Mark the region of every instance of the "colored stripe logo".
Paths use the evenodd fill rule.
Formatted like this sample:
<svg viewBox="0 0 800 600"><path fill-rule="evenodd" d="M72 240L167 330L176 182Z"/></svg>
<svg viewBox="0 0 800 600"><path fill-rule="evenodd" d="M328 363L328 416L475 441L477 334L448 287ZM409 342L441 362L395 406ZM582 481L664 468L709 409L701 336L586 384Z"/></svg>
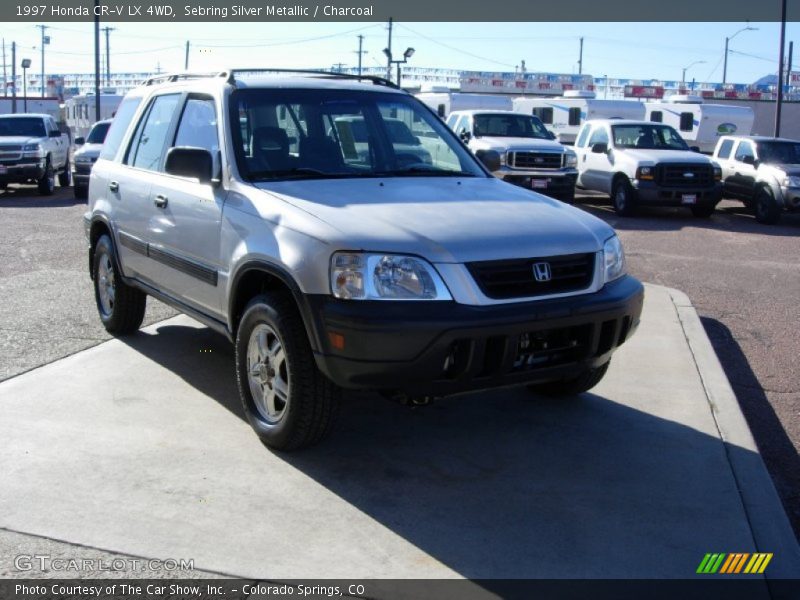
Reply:
<svg viewBox="0 0 800 600"><path fill-rule="evenodd" d="M707 553L702 560L696 571L699 574L763 574L767 566L773 557L773 553Z"/></svg>

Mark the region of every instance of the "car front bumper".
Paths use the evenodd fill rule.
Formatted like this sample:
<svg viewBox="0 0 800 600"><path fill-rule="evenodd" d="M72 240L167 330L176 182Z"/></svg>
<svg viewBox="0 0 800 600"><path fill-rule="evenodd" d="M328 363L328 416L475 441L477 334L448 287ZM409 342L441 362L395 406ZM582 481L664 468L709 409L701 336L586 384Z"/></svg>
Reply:
<svg viewBox="0 0 800 600"><path fill-rule="evenodd" d="M92 166L92 164L75 163L72 176L74 185L82 187L88 187Z"/></svg>
<svg viewBox="0 0 800 600"><path fill-rule="evenodd" d="M504 167L492 174L496 177L510 183L556 198L574 198L574 191L577 178L577 169L550 170L511 169Z"/></svg>
<svg viewBox="0 0 800 600"><path fill-rule="evenodd" d="M791 211L796 211L800 210L800 188L796 187L781 186L781 190L784 202L784 208Z"/></svg>
<svg viewBox="0 0 800 600"><path fill-rule="evenodd" d="M10 164L0 163L0 183L23 183L28 181L41 179L45 174L45 165L44 161L33 160L29 162L22 162Z"/></svg>
<svg viewBox="0 0 800 600"><path fill-rule="evenodd" d="M415 395L438 396L467 391L558 380L571 377L607 362L616 348L627 340L638 327L643 301L643 288L639 280L626 276L594 293L550 300L488 306L470 306L447 302L399 302L338 300L327 296L308 296L310 317L320 346L314 354L318 367L333 381L343 388L377 390Z"/></svg>
<svg viewBox="0 0 800 600"><path fill-rule="evenodd" d="M667 206L715 205L721 201L722 197L723 184L719 182L715 183L713 187L696 189L688 187L672 187L662 186L650 181L634 180L633 186L636 191L636 200L638 204L644 205Z"/></svg>

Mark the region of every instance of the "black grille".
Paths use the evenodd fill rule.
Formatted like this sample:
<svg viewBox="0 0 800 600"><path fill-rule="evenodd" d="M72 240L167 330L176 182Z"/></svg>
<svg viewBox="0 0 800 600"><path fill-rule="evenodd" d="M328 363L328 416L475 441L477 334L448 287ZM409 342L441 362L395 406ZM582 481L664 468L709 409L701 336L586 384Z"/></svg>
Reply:
<svg viewBox="0 0 800 600"><path fill-rule="evenodd" d="M657 184L667 187L698 188L712 187L714 183L713 167L711 165L693 164L660 164L656 166L655 175L655 180Z"/></svg>
<svg viewBox="0 0 800 600"><path fill-rule="evenodd" d="M594 275L595 254L590 253L547 257L466 263L467 267L481 290L487 297L495 299L504 299L524 297L530 297L583 290L590 285ZM534 267L535 263L548 263L552 278L548 281L537 281L534 275Z"/></svg>
<svg viewBox="0 0 800 600"><path fill-rule="evenodd" d="M22 146L20 145L0 145L0 153L5 152L11 152L18 153L22 151Z"/></svg>
<svg viewBox="0 0 800 600"><path fill-rule="evenodd" d="M526 152L509 152L509 166L513 168L536 169L560 169L562 165L562 154Z"/></svg>
<svg viewBox="0 0 800 600"><path fill-rule="evenodd" d="M570 363L583 359L588 355L592 332L592 325L583 325L578 326L536 331L521 334L518 341L512 368L512 372L524 371Z"/></svg>

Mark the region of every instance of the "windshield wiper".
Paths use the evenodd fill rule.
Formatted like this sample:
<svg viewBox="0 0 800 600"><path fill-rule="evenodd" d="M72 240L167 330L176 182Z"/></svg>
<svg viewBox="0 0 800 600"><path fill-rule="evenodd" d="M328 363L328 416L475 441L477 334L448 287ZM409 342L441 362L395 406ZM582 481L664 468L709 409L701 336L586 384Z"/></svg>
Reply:
<svg viewBox="0 0 800 600"><path fill-rule="evenodd" d="M430 167L415 166L401 169L376 172L376 175L383 176L419 176L442 177L476 177L472 173L461 171L452 171Z"/></svg>
<svg viewBox="0 0 800 600"><path fill-rule="evenodd" d="M279 179L289 178L300 179L321 179L350 177L354 174L346 173L336 173L326 172L318 169L306 167L296 167L296 168L281 170L263 170L249 173L250 178L256 180Z"/></svg>

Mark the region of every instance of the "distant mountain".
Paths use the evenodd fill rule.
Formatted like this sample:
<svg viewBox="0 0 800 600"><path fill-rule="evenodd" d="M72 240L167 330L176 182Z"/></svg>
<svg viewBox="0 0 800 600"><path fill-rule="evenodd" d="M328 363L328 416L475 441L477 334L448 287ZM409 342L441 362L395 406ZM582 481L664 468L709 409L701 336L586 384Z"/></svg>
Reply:
<svg viewBox="0 0 800 600"><path fill-rule="evenodd" d="M756 81L755 81L753 85L777 85L778 81L777 75L771 74L762 77Z"/></svg>

